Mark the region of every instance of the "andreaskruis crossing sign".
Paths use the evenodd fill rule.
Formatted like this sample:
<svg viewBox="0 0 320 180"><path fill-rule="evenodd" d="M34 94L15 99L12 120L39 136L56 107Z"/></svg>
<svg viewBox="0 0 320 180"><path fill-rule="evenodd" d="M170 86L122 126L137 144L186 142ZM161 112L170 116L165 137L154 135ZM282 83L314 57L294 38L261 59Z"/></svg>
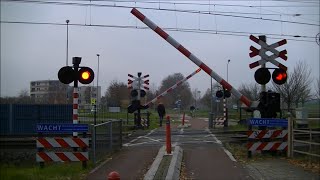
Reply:
<svg viewBox="0 0 320 180"><path fill-rule="evenodd" d="M252 46L250 48L251 52L249 54L250 57L254 57L258 55L261 56L261 59L255 62L250 64L249 66L251 69L260 65L262 65L266 63L266 62L270 62L276 66L286 71L287 69L288 68L284 65L275 60L275 59L279 57L283 59L283 60L287 60L287 55L286 57L287 51L285 50L279 51L274 48L276 48L283 45L287 43L286 39L279 41L270 45L269 45L265 42L252 35L250 35L250 39L255 42L261 46L261 49L259 50L256 48ZM265 53L269 51L273 53L273 55L269 56Z"/></svg>

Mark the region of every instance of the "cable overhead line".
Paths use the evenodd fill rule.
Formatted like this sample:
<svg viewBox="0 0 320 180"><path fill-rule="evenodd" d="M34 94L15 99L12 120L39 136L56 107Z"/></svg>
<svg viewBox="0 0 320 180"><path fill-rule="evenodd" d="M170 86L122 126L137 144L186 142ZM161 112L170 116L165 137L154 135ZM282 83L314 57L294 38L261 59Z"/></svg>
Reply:
<svg viewBox="0 0 320 180"><path fill-rule="evenodd" d="M16 2L31 3L44 4L63 5L83 6L87 6L104 7L124 8L133 9L131 8L136 8L150 10L164 11L177 12L187 13L200 14L212 15L221 16L250 19L259 20L269 21L287 23L304 25L315 26L320 26L320 24L308 23L292 21L273 19L258 17L241 16L237 15L224 14L212 12L203 12L195 10L183 10L160 8L141 7L133 6L113 5L91 4L93 3L87 4L89 3L77 3L65 2L49 1L45 1L27 0L11 0L8 2ZM2 0L5 1L9 1L7 0Z"/></svg>
<svg viewBox="0 0 320 180"><path fill-rule="evenodd" d="M189 33L210 34L217 34L222 35L237 36L248 37L248 35L253 34L258 34L256 35L263 34L268 35L268 38L275 39L283 39L283 37L290 37L286 39L288 40L297 41L310 42L314 42L314 37L308 36L293 35L275 34L270 34L254 32L246 32L234 31L212 30L197 29L177 28L162 28L168 31L185 32ZM112 28L131 29L144 29L148 30L150 28L139 26L133 26L127 25L129 26L121 25L114 25L92 24L83 24L69 23L68 26L92 27ZM63 23L41 22L19 21L0 21L1 23L12 24L18 24L39 25L47 25L64 26L67 24ZM293 39L295 38L306 38L304 39ZM278 37L275 36L280 36ZM309 40L306 39L311 39Z"/></svg>
<svg viewBox="0 0 320 180"><path fill-rule="evenodd" d="M96 2L103 2L122 3L133 3L152 4L167 4L174 5L172 4L181 5L193 5L206 6L210 5L223 6L228 6L235 7L233 6L240 7L300 7L298 8L305 7L313 7L317 8L313 5L248 5L230 4L226 4L212 3L207 1L209 0L202 0L204 1L198 0L190 0L192 1L180 0L184 2L179 2L179 0L167 1L156 1L148 0L144 1L134 0L108 0L92 0L90 1ZM273 2L282 3L286 2L287 3L303 3L305 4L307 3L320 4L316 2L318 1L309 2L303 1L289 1L281 0L283 1L275 0L269 0L269 2ZM252 1L245 0L243 1L257 3L257 1L251 0ZM84 2L88 1L90 0L77 0L75 1ZM11 1L20 1L18 0L8 0ZM69 1L67 0L60 0L63 1ZM206 2L204 3L198 3L200 2ZM237 2L237 0L234 1ZM24 0L27 1L29 0Z"/></svg>

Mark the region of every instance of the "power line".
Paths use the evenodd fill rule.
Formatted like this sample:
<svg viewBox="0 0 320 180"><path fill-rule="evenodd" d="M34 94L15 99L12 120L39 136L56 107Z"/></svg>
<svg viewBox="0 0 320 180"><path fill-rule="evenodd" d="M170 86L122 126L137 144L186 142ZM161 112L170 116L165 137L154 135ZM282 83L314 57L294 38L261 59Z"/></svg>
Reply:
<svg viewBox="0 0 320 180"><path fill-rule="evenodd" d="M160 1L137 1L119 0L102 0L94 2L103 2L122 3L128 3L155 4L169 4L174 5L172 4L181 5L191 5L204 6L208 6L212 5L214 6L233 7L243 7L247 8L258 7L267 7L271 8L288 7L302 8L306 7L313 8L318 8L313 5L248 5L232 4L228 4L208 3L207 4L208 0L205 2L207 3L191 2L180 2ZM30 0L3 0L1 1L16 2L34 2L36 1ZM78 0L78 5L79 4L84 4L79 2L88 2L88 0ZM48 2L53 2L51 1L40 1L45 3ZM68 2L68 0L62 0L63 3L63 1Z"/></svg>
<svg viewBox="0 0 320 180"><path fill-rule="evenodd" d="M187 32L191 33L210 34L228 35L233 36L238 36L249 37L247 36L251 34L258 35L262 35L260 34L268 35L268 38L275 39L281 39L284 37L290 37L286 40L299 41L310 42L314 42L314 37L308 36L293 35L271 34L262 33L254 32L246 32L234 31L212 30L184 28L162 28L168 31ZM114 25L92 24L91 25L70 23L69 22L68 26L92 27L112 28L131 29L146 29L148 30L150 28L140 26L136 26ZM1 23L12 24L18 24L39 25L51 25L60 26L64 26L67 25L63 23L41 22L19 21L0 21ZM303 39L293 39L295 38L305 38Z"/></svg>
<svg viewBox="0 0 320 180"><path fill-rule="evenodd" d="M158 1L152 0L106 0L93 0L91 1L100 2L105 2L134 3L156 4L172 4L191 5L205 5L228 6L248 7L300 7L314 7L314 5L303 5L305 6L297 5L280 5L282 6L276 5L261 5L263 6L257 5L251 5L253 6L248 5L230 4L221 4L208 2L208 0L190 0L188 3L188 0L171 0L173 1L167 0L162 0ZM315 1L303 1L283 0L262 0L265 2L273 2L282 3L284 2L289 3L310 4L319 4L319 2ZM239 2L239 0L220 0L223 2L230 2L234 1L235 2ZM252 2L257 3L257 1L255 0L243 0L246 2ZM76 0L81 2L88 1L89 0ZM204 3L198 3L200 2L206 2ZM184 2L179 2L179 1L183 1Z"/></svg>
<svg viewBox="0 0 320 180"><path fill-rule="evenodd" d="M237 15L225 14L218 13L205 11L187 10L168 9L164 8L159 8L161 9L155 8L145 7L129 6L110 5L95 4L89 3L91 4L83 3L74 3L66 2L46 1L26 0L12 0L10 1L17 2L29 3L44 4L63 5L83 6L87 6L104 7L124 8L137 8L150 10L167 11L174 12L189 13L198 14L213 15L230 17L237 18L253 19L256 20L271 21L278 22L296 24L314 26L320 26L319 24L301 22L273 19L258 17L241 16ZM9 0L5 0L3 1L7 1Z"/></svg>

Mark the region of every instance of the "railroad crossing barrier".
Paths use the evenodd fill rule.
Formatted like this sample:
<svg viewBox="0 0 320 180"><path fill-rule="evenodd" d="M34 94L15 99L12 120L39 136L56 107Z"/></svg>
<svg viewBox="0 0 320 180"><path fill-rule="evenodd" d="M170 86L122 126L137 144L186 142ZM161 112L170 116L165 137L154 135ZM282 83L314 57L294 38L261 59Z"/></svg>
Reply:
<svg viewBox="0 0 320 180"><path fill-rule="evenodd" d="M236 89L225 80L221 77L209 67L193 54L162 29L153 22L143 14L135 8L133 8L130 12L146 25L175 48L195 64L202 69L226 89L230 91L236 98L237 99L244 103L247 107L251 107L252 103L247 97L243 95Z"/></svg>
<svg viewBox="0 0 320 180"><path fill-rule="evenodd" d="M249 128L247 132L248 142L247 144L248 158L252 158L252 152L259 152L282 151L287 151L288 149L288 130L283 129L279 130L275 129L257 130L252 130L252 126L266 126L270 128L280 127L285 128L289 127L288 126L288 120L284 119L262 118L251 118L249 121Z"/></svg>
<svg viewBox="0 0 320 180"><path fill-rule="evenodd" d="M88 149L89 147L89 138L87 138L88 124L58 124L38 123L36 129L38 133L38 137L36 140L37 151L36 157L36 161L39 162L41 168L43 168L45 162L82 162L83 169L87 167L87 162L89 159ZM43 137L43 133L73 133L76 132L83 132L83 138L75 137L63 137L65 138L57 137ZM61 147L63 149L68 149L68 148L73 150L73 152L69 151L71 150L60 152ZM51 149L53 151L47 151ZM81 149L81 152L78 150Z"/></svg>

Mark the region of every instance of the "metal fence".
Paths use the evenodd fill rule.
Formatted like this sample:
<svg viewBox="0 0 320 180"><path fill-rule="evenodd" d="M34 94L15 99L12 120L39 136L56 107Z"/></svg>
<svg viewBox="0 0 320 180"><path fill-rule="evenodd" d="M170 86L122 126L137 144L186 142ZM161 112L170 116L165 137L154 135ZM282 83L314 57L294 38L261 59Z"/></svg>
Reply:
<svg viewBox="0 0 320 180"><path fill-rule="evenodd" d="M299 129L295 128L291 131L293 132L293 136L292 140L293 142L293 146L292 151L295 153L292 153L292 156L296 153L302 154L310 156L319 157L320 159L320 131L311 129ZM318 118L317 117L317 121L320 122L320 119ZM316 118L312 118L313 122L315 119ZM310 119L305 119L308 120Z"/></svg>
<svg viewBox="0 0 320 180"><path fill-rule="evenodd" d="M0 104L0 135L27 135L36 133L36 123L68 123L72 122L72 105L54 105L42 104L44 105L29 104L25 105L21 104Z"/></svg>
<svg viewBox="0 0 320 180"><path fill-rule="evenodd" d="M95 163L101 160L105 159L106 156L116 150L120 149L122 146L122 121L121 119L119 120L114 120L94 125L92 123L91 127L92 145L90 153L91 158L93 161Z"/></svg>

